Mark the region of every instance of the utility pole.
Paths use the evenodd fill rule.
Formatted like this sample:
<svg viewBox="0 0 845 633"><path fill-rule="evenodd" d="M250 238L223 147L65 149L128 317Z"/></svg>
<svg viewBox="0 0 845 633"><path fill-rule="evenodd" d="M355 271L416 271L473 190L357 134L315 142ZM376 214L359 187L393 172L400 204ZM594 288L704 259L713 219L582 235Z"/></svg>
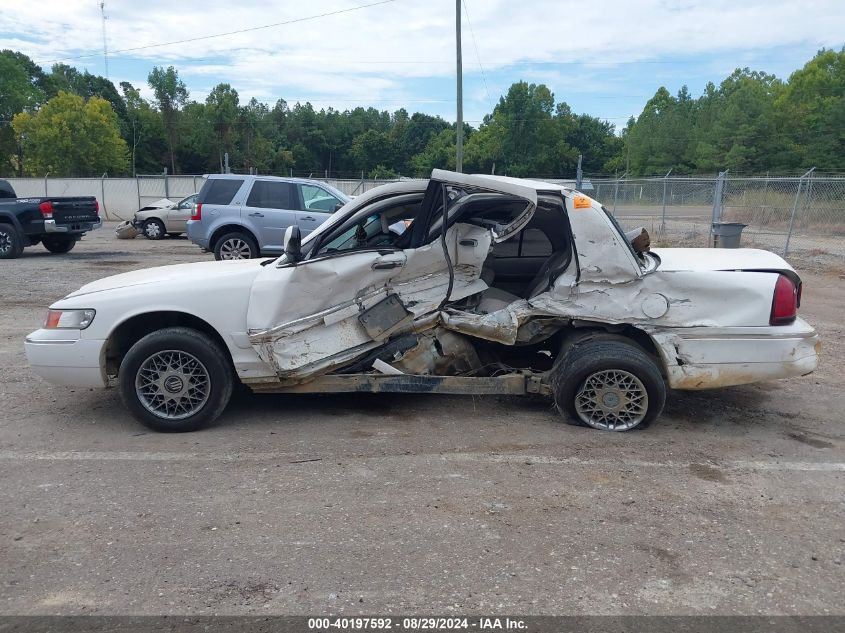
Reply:
<svg viewBox="0 0 845 633"><path fill-rule="evenodd" d="M461 36L461 16L462 0L456 0L456 50L457 82L457 112L456 135L456 172L462 172L463 145L463 102L462 79L462 59Z"/></svg>
<svg viewBox="0 0 845 633"><path fill-rule="evenodd" d="M100 5L102 20L102 29L103 49L105 72L105 76L107 80L109 78L108 55L107 45L106 24L107 16L106 16L104 7L105 3L104 0L101 0Z"/></svg>

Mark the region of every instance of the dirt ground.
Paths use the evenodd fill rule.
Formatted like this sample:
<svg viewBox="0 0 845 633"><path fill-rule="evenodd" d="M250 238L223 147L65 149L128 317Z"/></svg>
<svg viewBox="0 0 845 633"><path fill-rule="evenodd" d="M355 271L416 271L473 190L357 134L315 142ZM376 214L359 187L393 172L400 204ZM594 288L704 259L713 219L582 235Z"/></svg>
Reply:
<svg viewBox="0 0 845 633"><path fill-rule="evenodd" d="M28 248L20 259L0 264L0 614L314 614L339 613L690 614L844 614L845 474L843 302L845 281L839 274L806 273L802 315L820 330L824 343L821 368L809 377L709 392L672 392L664 416L647 430L613 435L563 424L546 400L419 395L239 396L213 427L193 434L163 435L148 431L129 416L116 393L51 387L29 373L23 349L24 335L39 326L48 304L90 280L138 268L210 258L184 239L117 241L109 227L89 235L69 256L52 256L40 247Z"/></svg>

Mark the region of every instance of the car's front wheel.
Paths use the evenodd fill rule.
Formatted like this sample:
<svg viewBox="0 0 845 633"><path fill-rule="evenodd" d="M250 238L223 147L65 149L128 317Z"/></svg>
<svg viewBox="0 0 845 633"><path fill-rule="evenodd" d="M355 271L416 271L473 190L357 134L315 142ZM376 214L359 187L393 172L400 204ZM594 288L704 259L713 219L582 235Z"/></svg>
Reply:
<svg viewBox="0 0 845 633"><path fill-rule="evenodd" d="M224 235L217 240L214 247L215 260L224 260L247 259L255 258L259 256L259 249L254 239L249 235L243 232L233 232Z"/></svg>
<svg viewBox="0 0 845 633"><path fill-rule="evenodd" d="M173 327L159 330L145 336L133 345L122 360L119 370L119 379L121 396L134 417L147 426L160 432L182 432L195 430L217 418L224 410L231 396L234 379L229 359L219 345L201 332L189 328Z"/></svg>
<svg viewBox="0 0 845 633"><path fill-rule="evenodd" d="M146 220L142 226L143 235L148 239L153 240L158 240L163 239L166 233L164 224L161 220L154 218Z"/></svg>
<svg viewBox="0 0 845 633"><path fill-rule="evenodd" d="M56 254L63 254L68 252L73 249L77 241L76 237L67 235L46 235L42 238L42 242L45 248L50 252Z"/></svg>
<svg viewBox="0 0 845 633"><path fill-rule="evenodd" d="M666 387L660 371L654 360L636 344L614 339L609 340L593 339L573 346L553 371L551 378L556 405L562 414L569 416L573 422L608 431L625 431L646 426L660 414L665 403Z"/></svg>

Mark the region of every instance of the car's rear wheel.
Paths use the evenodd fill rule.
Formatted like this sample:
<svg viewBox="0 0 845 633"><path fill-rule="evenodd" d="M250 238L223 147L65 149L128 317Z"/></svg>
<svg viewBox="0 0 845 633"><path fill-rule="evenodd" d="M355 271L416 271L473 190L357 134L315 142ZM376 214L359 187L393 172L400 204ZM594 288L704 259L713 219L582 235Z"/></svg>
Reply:
<svg viewBox="0 0 845 633"><path fill-rule="evenodd" d="M258 247L254 239L249 235L243 232L233 232L224 235L215 242L214 251L215 259L220 260L249 259L259 257L259 252Z"/></svg>
<svg viewBox="0 0 845 633"><path fill-rule="evenodd" d="M165 226L161 220L154 218L146 220L142 226L142 233L147 239L154 240L161 240L166 234Z"/></svg>
<svg viewBox="0 0 845 633"><path fill-rule="evenodd" d="M11 259L19 257L23 250L23 238L19 231L13 225L6 223L0 223L0 259Z"/></svg>
<svg viewBox="0 0 845 633"><path fill-rule="evenodd" d="M597 339L574 345L553 371L551 379L557 408L575 423L609 431L625 431L646 426L660 414L665 403L666 386L656 362L636 344L618 340L605 340Z"/></svg>
<svg viewBox="0 0 845 633"><path fill-rule="evenodd" d="M56 254L61 254L66 253L73 249L77 241L76 237L67 235L46 235L42 238L42 242L45 248L50 252Z"/></svg>
<svg viewBox="0 0 845 633"><path fill-rule="evenodd" d="M119 376L121 396L134 417L147 426L160 432L182 432L195 430L217 418L224 410L231 396L234 379L229 361L223 350L207 336L193 329L174 327L156 331L142 338L132 346L121 362Z"/></svg>

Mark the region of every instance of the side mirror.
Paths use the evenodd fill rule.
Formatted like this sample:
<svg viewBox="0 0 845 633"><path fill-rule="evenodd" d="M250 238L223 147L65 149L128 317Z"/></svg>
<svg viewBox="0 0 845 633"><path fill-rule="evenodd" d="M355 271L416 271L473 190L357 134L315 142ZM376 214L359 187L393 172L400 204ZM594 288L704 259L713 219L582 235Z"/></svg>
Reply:
<svg viewBox="0 0 845 633"><path fill-rule="evenodd" d="M301 232L299 226L290 226L285 230L284 243L284 251L288 262L295 263L302 260L301 247Z"/></svg>

